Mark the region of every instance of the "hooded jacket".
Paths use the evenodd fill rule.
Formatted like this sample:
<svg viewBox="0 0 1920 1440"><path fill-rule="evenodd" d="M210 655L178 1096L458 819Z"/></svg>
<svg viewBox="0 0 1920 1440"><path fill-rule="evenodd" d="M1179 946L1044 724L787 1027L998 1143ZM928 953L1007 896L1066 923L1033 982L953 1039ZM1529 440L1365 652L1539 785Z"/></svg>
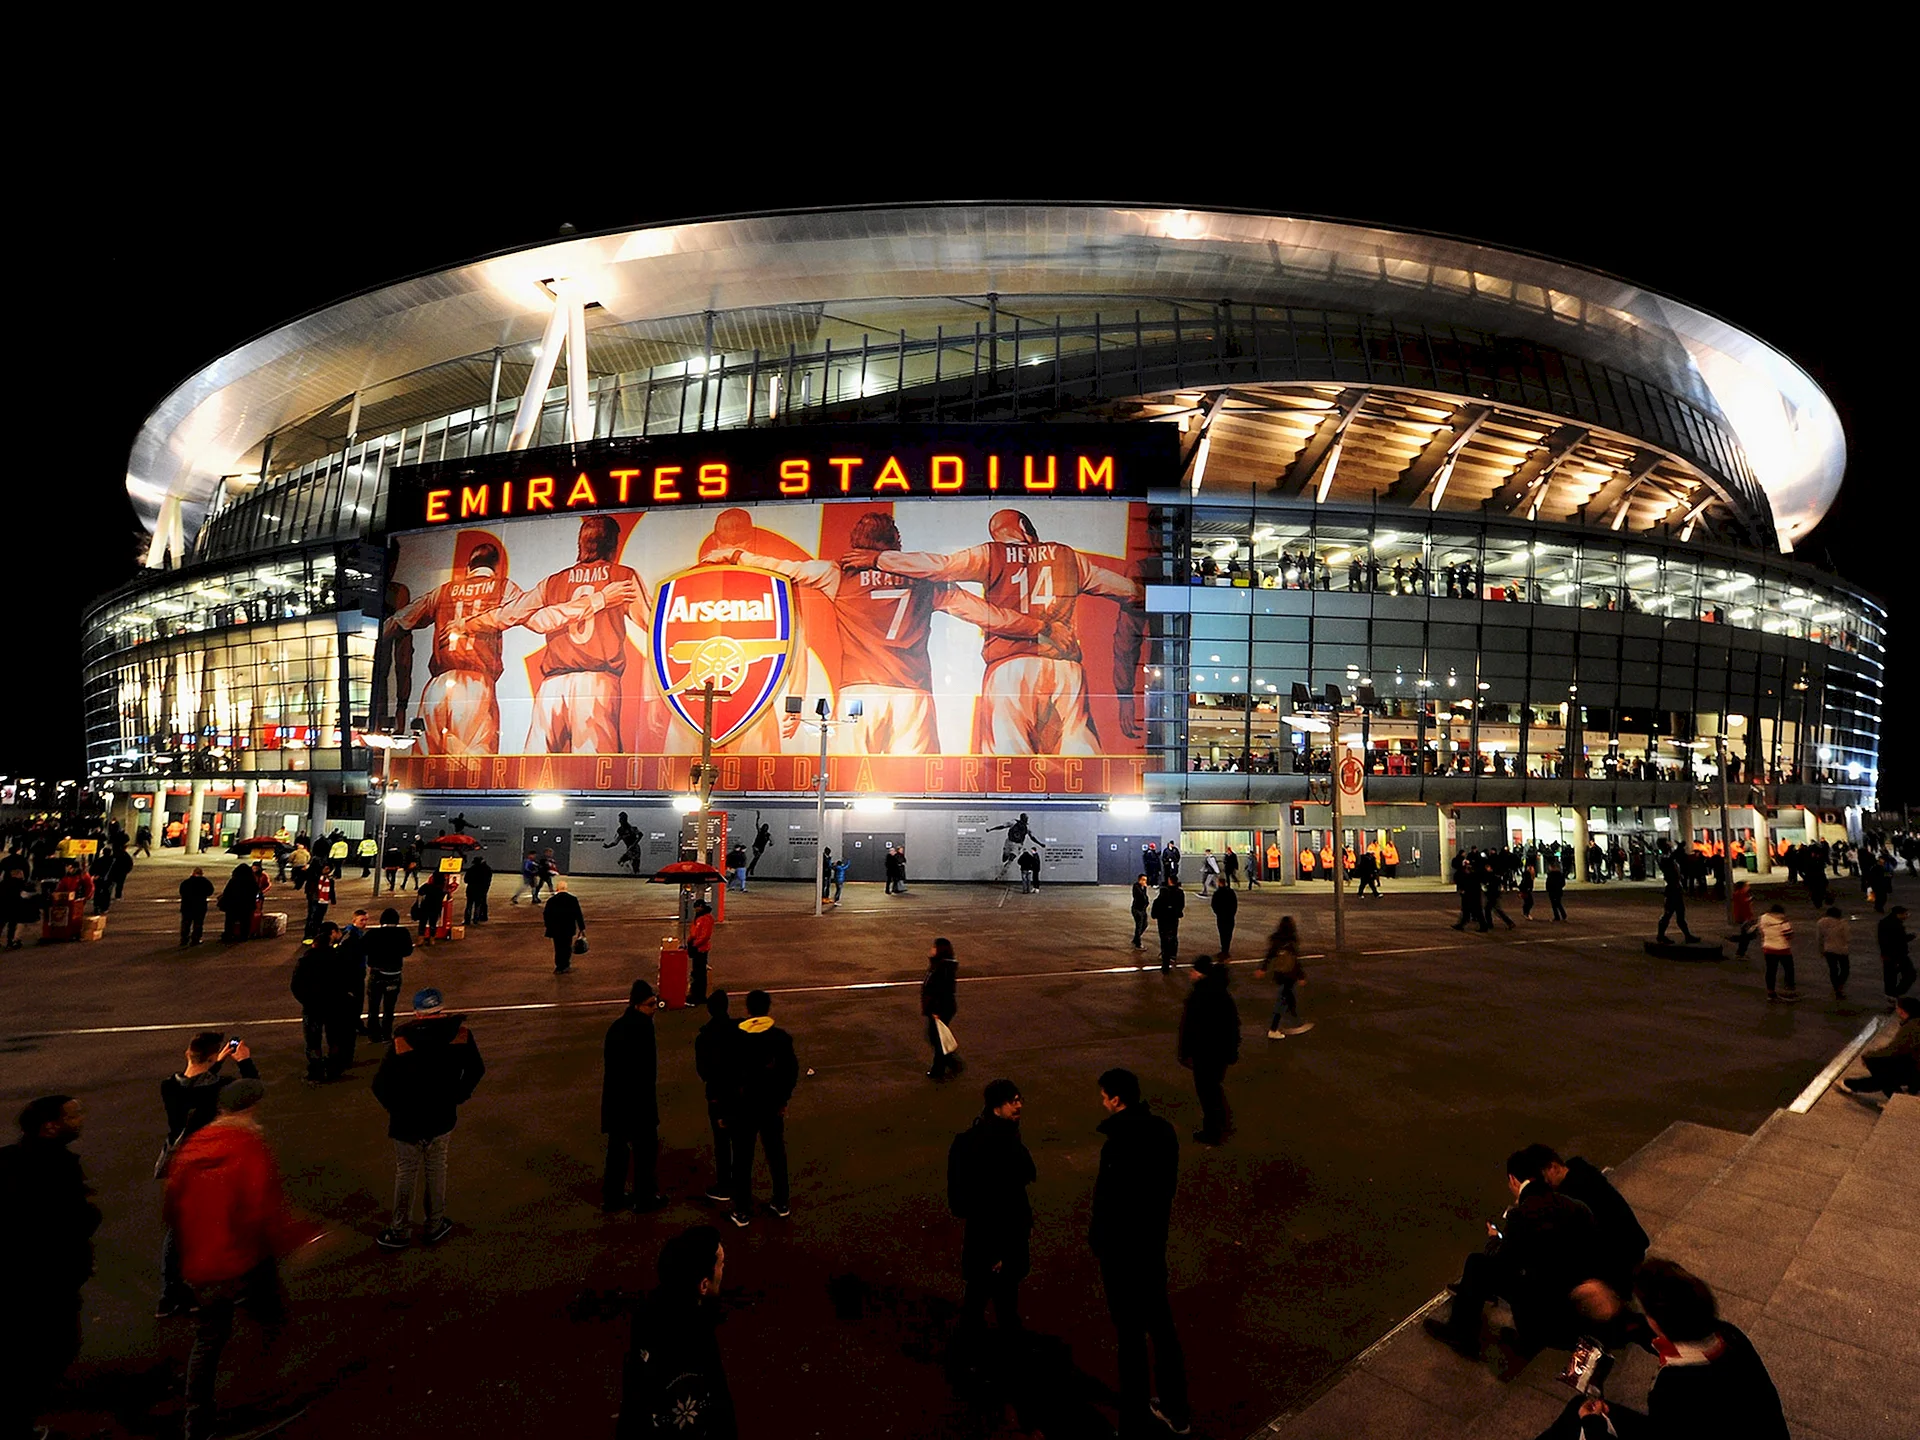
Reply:
<svg viewBox="0 0 1920 1440"><path fill-rule="evenodd" d="M175 1153L169 1167L164 1206L165 1218L179 1245L181 1276L188 1285L205 1285L240 1279L266 1260L286 1254L313 1236L315 1227L295 1217L285 1203L277 1167L263 1137L252 1124L228 1120L212 1122L193 1134Z"/></svg>
<svg viewBox="0 0 1920 1440"><path fill-rule="evenodd" d="M317 943L302 950L293 972L290 989L303 1010L312 1015L327 1016L356 1013L359 1007L363 969L358 948Z"/></svg>
<svg viewBox="0 0 1920 1440"><path fill-rule="evenodd" d="M768 1116L787 1106L798 1081L797 1057L790 1034L774 1024L770 1015L743 1019L736 1028L736 1038L731 1048L729 1071L730 1100L737 1110L749 1116Z"/></svg>
<svg viewBox="0 0 1920 1440"><path fill-rule="evenodd" d="M238 1060L238 1074L222 1074L223 1061L198 1075L189 1077L182 1071L160 1082L161 1099L166 1112L169 1136L177 1144L216 1118L219 1092L238 1078L259 1079L258 1067L252 1059Z"/></svg>
<svg viewBox="0 0 1920 1440"><path fill-rule="evenodd" d="M362 944L367 970L398 978L402 973L405 959L412 953L414 946L413 936L410 930L400 924L382 924L368 929L363 937Z"/></svg>
<svg viewBox="0 0 1920 1440"><path fill-rule="evenodd" d="M372 1084L373 1094L390 1113L389 1138L414 1143L431 1140L456 1128L457 1107L470 1098L486 1069L462 1014L443 1014L411 1019L397 1030Z"/></svg>
<svg viewBox="0 0 1920 1440"><path fill-rule="evenodd" d="M1198 1065L1231 1065L1239 1058L1240 1022L1237 1007L1227 989L1227 971L1217 968L1194 982L1184 1006L1178 1040L1178 1059Z"/></svg>
<svg viewBox="0 0 1920 1440"><path fill-rule="evenodd" d="M1185 893L1177 884L1171 882L1162 886L1151 907L1152 917L1163 927L1177 927L1184 913L1185 903Z"/></svg>
<svg viewBox="0 0 1920 1440"><path fill-rule="evenodd" d="M653 1017L630 1005L608 1028L603 1047L603 1083L600 1124L603 1134L626 1135L649 1130L658 1126L657 1087L657 1039Z"/></svg>
<svg viewBox="0 0 1920 1440"><path fill-rule="evenodd" d="M696 1034L694 1048L696 1072L704 1083L705 1097L710 1104L726 1102L730 1095L732 1059L735 1041L739 1033L735 1022L724 1014L708 1021Z"/></svg>
<svg viewBox="0 0 1920 1440"><path fill-rule="evenodd" d="M1100 1259L1118 1264L1164 1262L1172 1203L1178 1180L1178 1139L1171 1124L1149 1110L1145 1100L1110 1115L1097 1129L1107 1137L1101 1151L1093 1197L1089 1244Z"/></svg>

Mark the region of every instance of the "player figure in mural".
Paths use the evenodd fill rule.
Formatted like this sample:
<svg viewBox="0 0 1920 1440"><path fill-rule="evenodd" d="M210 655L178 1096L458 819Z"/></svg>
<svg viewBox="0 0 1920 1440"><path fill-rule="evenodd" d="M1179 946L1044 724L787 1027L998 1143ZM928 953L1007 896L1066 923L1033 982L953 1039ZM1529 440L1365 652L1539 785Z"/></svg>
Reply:
<svg viewBox="0 0 1920 1440"><path fill-rule="evenodd" d="M642 836L630 822L628 812L619 812L615 839L606 843L602 848L613 848L616 844L624 846L623 854L617 859L616 863L630 868L636 877L641 873L642 859L641 850Z"/></svg>
<svg viewBox="0 0 1920 1440"><path fill-rule="evenodd" d="M522 591L503 575L498 542L483 532L466 532L456 538L455 576L411 603L399 606L382 625L381 638L394 646L396 674L395 724L403 724L413 660L410 632L433 627L428 683L422 693L419 714L425 723L427 752L442 755L495 754L499 751L500 718L496 687L504 668L499 634L479 633L461 627L470 618L518 599Z"/></svg>
<svg viewBox="0 0 1920 1440"><path fill-rule="evenodd" d="M1075 618L1079 597L1090 593L1119 601L1122 615L1115 631L1112 676L1123 734L1131 740L1140 734L1135 691L1144 629L1143 588L1134 581L1096 564L1065 543L1041 541L1030 519L1020 511L1004 508L990 517L988 541L947 555L864 548L857 541L840 564L855 575L875 570L910 579L981 583L987 606L1049 621L1034 637L989 628L982 648L986 669L975 725L974 752L997 755L1038 754L1093 755L1101 750L1089 708Z"/></svg>
<svg viewBox="0 0 1920 1440"><path fill-rule="evenodd" d="M1023 811L1015 822L988 827L987 833L1006 831L1001 860L1002 869L1024 851L1030 843L1036 851L1041 849L1039 842L1032 837L1028 814Z"/></svg>
<svg viewBox="0 0 1920 1440"><path fill-rule="evenodd" d="M547 577L539 587L463 624L470 632L493 634L521 625L547 636L535 663L538 676L525 752L557 754L611 754L621 752L622 700L627 664L628 625L638 626L635 644L643 646L651 621L651 601L636 571L614 560L620 540L618 523L607 515L590 515L581 520L576 563ZM644 708L653 699L643 663L635 694Z"/></svg>
<svg viewBox="0 0 1920 1440"><path fill-rule="evenodd" d="M857 725L841 727L835 734L835 748L879 755L940 754L932 690L932 670L928 647L933 611L942 611L985 630L990 644L995 636L1034 642L1048 630L1048 615L1023 613L987 602L955 585L885 571L871 566L851 570L836 562L767 557L739 547L714 547L701 556L703 564L734 563L783 575L796 584L823 592L832 603L840 642L840 701L861 700L864 712ZM870 511L856 519L850 536L854 552L862 554L899 553L901 542L895 519L884 511Z"/></svg>

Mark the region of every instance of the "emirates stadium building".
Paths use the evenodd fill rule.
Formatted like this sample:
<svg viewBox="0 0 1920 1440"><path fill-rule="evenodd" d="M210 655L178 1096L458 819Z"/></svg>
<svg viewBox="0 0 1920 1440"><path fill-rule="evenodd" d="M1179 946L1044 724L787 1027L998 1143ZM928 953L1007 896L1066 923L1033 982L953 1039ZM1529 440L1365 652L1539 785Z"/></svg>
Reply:
<svg viewBox="0 0 1920 1440"><path fill-rule="evenodd" d="M1863 589L1792 558L1841 485L1846 446L1832 403L1794 362L1740 326L1609 275L1453 238L1282 216L1107 206L962 204L755 215L570 237L404 280L300 317L207 363L149 416L130 455L127 488L152 538L143 575L91 608L84 655L88 767L124 820L197 848L275 831L477 835L497 867L549 847L569 870L645 872L680 853L688 796L707 783L736 840L761 839L756 876L811 877L823 844L875 879L887 844L905 847L914 879L991 879L1023 814L1052 880L1130 881L1147 841L1236 850L1292 882L1329 843L1326 778L1335 752L1360 759L1365 803L1341 816L1347 844L1389 846L1401 873L1441 874L1454 847L1563 841L1632 871L1661 841L1717 844L1723 822L1754 866L1782 841L1855 833L1876 785L1885 612Z"/></svg>

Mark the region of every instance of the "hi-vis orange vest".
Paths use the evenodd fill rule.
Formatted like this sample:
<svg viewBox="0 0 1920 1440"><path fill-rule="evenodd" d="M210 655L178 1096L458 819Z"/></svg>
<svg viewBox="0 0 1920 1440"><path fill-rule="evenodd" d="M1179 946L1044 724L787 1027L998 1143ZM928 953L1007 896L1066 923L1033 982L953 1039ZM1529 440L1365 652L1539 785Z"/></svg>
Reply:
<svg viewBox="0 0 1920 1440"><path fill-rule="evenodd" d="M1343 849L1343 861L1345 869L1350 872L1355 869L1356 858L1353 848L1346 845Z"/></svg>
<svg viewBox="0 0 1920 1440"><path fill-rule="evenodd" d="M1314 853L1309 849L1301 849L1299 856L1299 866L1303 875L1311 875L1315 868L1315 862Z"/></svg>
<svg viewBox="0 0 1920 1440"><path fill-rule="evenodd" d="M1266 851L1266 860L1268 871L1277 871L1281 862L1281 851L1276 843L1270 843Z"/></svg>
<svg viewBox="0 0 1920 1440"><path fill-rule="evenodd" d="M1394 866L1399 863L1400 857L1397 848L1389 838L1382 842L1381 857L1384 865Z"/></svg>

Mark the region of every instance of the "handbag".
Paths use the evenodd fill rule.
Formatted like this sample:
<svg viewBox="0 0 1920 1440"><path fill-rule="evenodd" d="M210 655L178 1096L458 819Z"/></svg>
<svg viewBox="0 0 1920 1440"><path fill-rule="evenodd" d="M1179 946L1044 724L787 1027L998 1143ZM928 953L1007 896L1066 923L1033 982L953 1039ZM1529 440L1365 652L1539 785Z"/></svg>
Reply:
<svg viewBox="0 0 1920 1440"><path fill-rule="evenodd" d="M954 1034L945 1021L936 1016L934 1020L937 1035L943 1056L957 1054L958 1050L957 1040Z"/></svg>
<svg viewBox="0 0 1920 1440"><path fill-rule="evenodd" d="M581 935L575 939L573 943L572 952L577 955L588 953L588 942L585 936Z"/></svg>

